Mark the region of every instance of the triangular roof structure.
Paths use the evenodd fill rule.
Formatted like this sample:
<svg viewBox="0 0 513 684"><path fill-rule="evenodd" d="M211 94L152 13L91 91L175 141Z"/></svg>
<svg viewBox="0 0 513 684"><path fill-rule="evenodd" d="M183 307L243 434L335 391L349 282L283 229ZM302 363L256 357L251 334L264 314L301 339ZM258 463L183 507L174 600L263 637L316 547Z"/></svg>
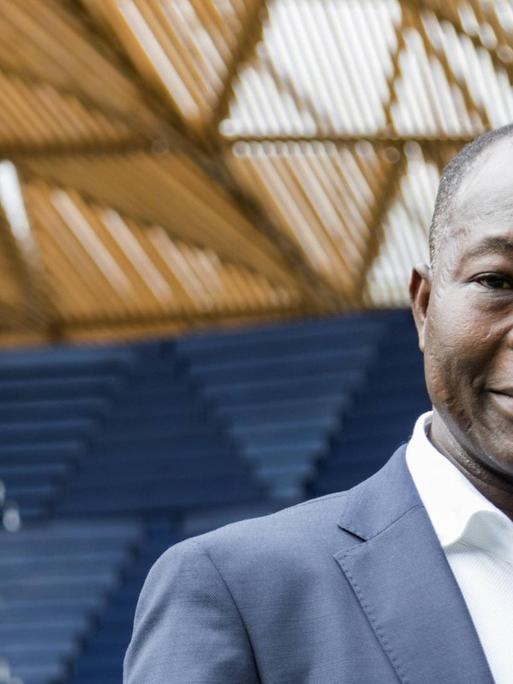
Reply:
<svg viewBox="0 0 513 684"><path fill-rule="evenodd" d="M407 275L412 261L426 256L426 233L440 169L461 145L483 131L513 121L513 4L479 0L0 0L0 269L0 343L123 338L210 326L405 304Z"/></svg>

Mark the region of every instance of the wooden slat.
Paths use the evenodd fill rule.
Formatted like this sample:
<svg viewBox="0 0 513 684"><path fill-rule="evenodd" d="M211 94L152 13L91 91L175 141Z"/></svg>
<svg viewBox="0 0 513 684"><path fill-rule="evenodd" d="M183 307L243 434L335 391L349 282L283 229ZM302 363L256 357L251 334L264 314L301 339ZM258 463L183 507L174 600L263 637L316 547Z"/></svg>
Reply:
<svg viewBox="0 0 513 684"><path fill-rule="evenodd" d="M300 299L297 290L285 291L286 297L261 276L222 262L213 253L177 242L173 242L162 228L143 228L132 221L124 222L121 216L110 210L88 204L76 193L52 188L39 182L26 184L26 194L48 269L53 275L59 319L69 321L78 315L81 320L93 318L102 310L101 318L117 320L182 316L186 321L201 311L222 311L245 306L250 311L270 308L273 301L278 309ZM156 297L155 276L163 286L165 297ZM146 270L153 269L153 280L146 279L142 270L142 264Z"/></svg>
<svg viewBox="0 0 513 684"><path fill-rule="evenodd" d="M23 160L22 166L26 173L53 183L73 188L96 202L116 209L122 214L148 224L155 223L165 228L174 237L212 248L222 257L261 272L271 279L288 285L294 281L294 276L289 274L271 243L264 238L238 210L220 188L213 187L206 176L185 158L169 155L152 158L146 154L102 158L60 159L56 162L43 159Z"/></svg>
<svg viewBox="0 0 513 684"><path fill-rule="evenodd" d="M106 47L93 44L90 35L79 26L68 13L63 12L63 5L56 0L47 0L43 3L38 0L3 0L0 27L0 67L21 77L32 78L46 81L62 92L80 99L86 106L90 104L123 120L142 132L157 131L162 123L148 108L142 96L122 71L113 54Z"/></svg>
<svg viewBox="0 0 513 684"><path fill-rule="evenodd" d="M261 37L267 9L266 0L247 0L245 13L241 22L241 27L237 37L236 47L233 51L227 64L225 78L220 96L212 112L209 123L210 134L215 141L219 142L219 124L228 112L230 102L233 95L233 87L242 66L246 60L250 58L257 44Z"/></svg>
<svg viewBox="0 0 513 684"><path fill-rule="evenodd" d="M363 293L369 272L375 259L378 256L383 236L383 226L386 214L393 201L399 185L401 177L404 172L405 164L404 154L401 154L395 164L389 164L385 159L383 163L387 168L383 168L383 178L379 192L375 197L371 210L371 221L369 225L369 236L366 247L363 267L359 276L358 284L355 288L356 292Z"/></svg>

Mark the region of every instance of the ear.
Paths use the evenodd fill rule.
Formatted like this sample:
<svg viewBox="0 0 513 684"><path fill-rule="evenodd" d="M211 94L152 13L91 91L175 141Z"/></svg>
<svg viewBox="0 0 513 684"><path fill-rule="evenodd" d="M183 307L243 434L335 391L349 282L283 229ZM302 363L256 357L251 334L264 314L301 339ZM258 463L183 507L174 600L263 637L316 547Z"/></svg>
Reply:
<svg viewBox="0 0 513 684"><path fill-rule="evenodd" d="M432 276L431 269L426 264L413 268L410 280L409 288L412 311L418 333L419 347L422 352L424 351L425 341L425 332L427 312L429 303L432 285Z"/></svg>

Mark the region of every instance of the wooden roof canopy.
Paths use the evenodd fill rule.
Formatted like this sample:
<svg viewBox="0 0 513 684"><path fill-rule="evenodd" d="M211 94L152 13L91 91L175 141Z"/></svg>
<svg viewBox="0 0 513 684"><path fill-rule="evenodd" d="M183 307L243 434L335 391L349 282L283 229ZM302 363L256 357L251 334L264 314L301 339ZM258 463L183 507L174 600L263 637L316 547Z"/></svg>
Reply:
<svg viewBox="0 0 513 684"><path fill-rule="evenodd" d="M486 129L513 121L513 3L509 0L130 0L0 0L0 207L0 343L115 338L189 329L193 327L404 304L410 263L426 257L426 236L440 169L464 142Z"/></svg>

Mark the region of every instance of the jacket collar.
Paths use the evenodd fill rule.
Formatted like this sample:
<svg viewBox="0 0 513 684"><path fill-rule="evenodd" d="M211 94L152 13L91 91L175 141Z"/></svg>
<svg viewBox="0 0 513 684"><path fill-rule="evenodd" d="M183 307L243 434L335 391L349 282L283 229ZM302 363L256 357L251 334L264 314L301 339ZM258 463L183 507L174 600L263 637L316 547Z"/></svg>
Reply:
<svg viewBox="0 0 513 684"><path fill-rule="evenodd" d="M466 605L413 483L405 462L405 449L403 445L378 473L349 492L339 526L357 538L355 544L338 552L335 558L351 586L381 646L387 655L400 681L404 684L430 684L437 682L493 684L493 679Z"/></svg>
<svg viewBox="0 0 513 684"><path fill-rule="evenodd" d="M349 491L347 496L344 510L339 522L340 527L365 541L377 535L402 516L410 509L422 505L421 501L410 475L405 462L406 445L402 445L393 455L383 468L374 475Z"/></svg>

